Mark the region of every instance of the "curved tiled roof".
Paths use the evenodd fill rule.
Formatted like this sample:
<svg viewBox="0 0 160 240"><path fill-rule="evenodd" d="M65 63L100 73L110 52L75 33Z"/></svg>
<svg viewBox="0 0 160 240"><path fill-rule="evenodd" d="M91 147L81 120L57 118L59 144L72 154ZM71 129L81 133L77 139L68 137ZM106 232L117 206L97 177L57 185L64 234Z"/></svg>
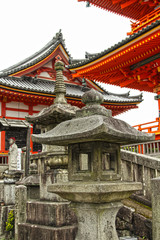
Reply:
<svg viewBox="0 0 160 240"><path fill-rule="evenodd" d="M157 20L157 21L153 23L145 28L144 28L136 33L133 34L109 48L99 53L93 54L89 54L91 53L86 52L85 57L86 55L86 59L81 60L77 61L75 60L71 61L71 64L67 67L72 70L72 69L85 65L94 61L112 52L128 43L144 34L145 33L158 26L160 26L160 20Z"/></svg>
<svg viewBox="0 0 160 240"><path fill-rule="evenodd" d="M61 30L60 30L53 39L49 42L41 49L40 50L29 57L18 63L8 68L1 71L0 72L0 77L6 77L17 72L32 66L46 58L49 55L54 51L57 46L61 43L63 47L64 47L68 55L70 55L65 47L65 45L62 33L61 34Z"/></svg>
<svg viewBox="0 0 160 240"><path fill-rule="evenodd" d="M54 96L55 81L49 80L39 79L33 80L35 79L27 79L12 77L7 77L5 78L0 78L0 87L3 86L9 87L14 90L18 89L26 91L43 93L48 94L53 94ZM101 94L103 94L104 100L106 102L114 102L125 103L123 102L130 103L134 103L141 102L142 100L142 95L136 96L129 96L129 92L128 92L124 94L115 94L105 91ZM66 83L66 96L70 96L74 97L81 98L84 93L87 89L82 86L68 83Z"/></svg>
<svg viewBox="0 0 160 240"><path fill-rule="evenodd" d="M88 0L78 0L79 2L84 1L86 1L89 5L90 7L90 4L103 9L105 10L131 19L138 20L144 16L148 14L152 11L157 7L160 5L159 1L153 0L131 0L133 1L125 0Z"/></svg>

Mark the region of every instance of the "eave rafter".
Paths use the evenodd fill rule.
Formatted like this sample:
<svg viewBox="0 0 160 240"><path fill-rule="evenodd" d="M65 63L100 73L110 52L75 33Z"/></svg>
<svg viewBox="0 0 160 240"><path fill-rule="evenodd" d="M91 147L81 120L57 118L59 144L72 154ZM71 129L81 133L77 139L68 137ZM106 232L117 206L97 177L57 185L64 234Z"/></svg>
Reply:
<svg viewBox="0 0 160 240"><path fill-rule="evenodd" d="M146 87L146 91L152 91L159 78L159 74L157 68L159 64L160 55L159 57L160 47L160 31L159 29L155 30L150 34L135 40L131 43L119 48L112 52L94 61L82 66L78 67L75 69L70 69L75 71L79 76L83 77L87 77L92 80L96 80L102 82L109 83L123 87L124 86L142 90L138 85L144 79L146 79L143 72L144 70L150 77L147 81L145 80ZM139 68L145 65L145 69ZM137 68L140 70L137 71L133 71Z"/></svg>
<svg viewBox="0 0 160 240"><path fill-rule="evenodd" d="M119 15L127 17L131 19L138 20L147 14L148 14L154 10L154 8L158 6L159 4L159 0L89 0L90 4L92 4L97 7L99 7L103 9ZM87 0L78 0L79 2L84 1L89 1Z"/></svg>
<svg viewBox="0 0 160 240"><path fill-rule="evenodd" d="M42 96L39 94L36 95L35 93L31 94L28 94L24 92L20 92L12 91L8 89L2 89L1 87L0 92L0 98L4 101L5 98L5 102L9 102L14 100L15 101L22 101L29 105L30 104L35 105L40 104L47 105L51 105L53 102L53 98L52 98L49 96Z"/></svg>

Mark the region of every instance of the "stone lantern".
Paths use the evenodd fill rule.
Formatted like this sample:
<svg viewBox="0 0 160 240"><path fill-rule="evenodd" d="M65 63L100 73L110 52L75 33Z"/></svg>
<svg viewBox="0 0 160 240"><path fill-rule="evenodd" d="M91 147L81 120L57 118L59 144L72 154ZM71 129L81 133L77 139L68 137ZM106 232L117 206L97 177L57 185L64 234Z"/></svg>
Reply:
<svg viewBox="0 0 160 240"><path fill-rule="evenodd" d="M55 193L72 202L72 207L76 213L78 220L78 232L75 240L80 240L84 239L89 240L117 240L118 238L115 227L115 218L118 211L122 205L121 200L129 197L134 191L141 190L141 183L135 182L123 182L121 179L121 170L120 147L121 144L125 144L153 140L155 135L150 134L146 134L138 131L123 121L112 118L111 111L106 109L100 105L103 101L103 96L98 92L92 89L83 95L82 100L86 105L86 106L76 112L76 117L71 120L63 122L50 131L39 135L32 135L33 140L40 143L55 145L67 145L69 153L69 161L68 165L69 177L69 182L61 184L53 184L48 187L48 191Z"/></svg>
<svg viewBox="0 0 160 240"><path fill-rule="evenodd" d="M47 192L47 188L48 184L55 182L62 181L60 182L68 181L68 173L67 169L68 165L68 151L67 147L55 145L42 144L42 152L35 156L33 153L30 160L39 162L38 164L39 168L40 178L40 199L45 200L49 200L56 201L61 199L55 195L51 194ZM64 67L64 63L61 61L56 61L55 64L56 78L54 92L56 97L55 98L54 103L50 106L41 110L38 114L30 115L31 116L26 116L26 120L30 123L35 124L37 128L41 128L41 132L46 132L52 129L60 123L64 121L69 120L75 117L75 113L79 108L71 105L67 103L67 99L65 98L66 90L66 86L65 86L63 73Z"/></svg>

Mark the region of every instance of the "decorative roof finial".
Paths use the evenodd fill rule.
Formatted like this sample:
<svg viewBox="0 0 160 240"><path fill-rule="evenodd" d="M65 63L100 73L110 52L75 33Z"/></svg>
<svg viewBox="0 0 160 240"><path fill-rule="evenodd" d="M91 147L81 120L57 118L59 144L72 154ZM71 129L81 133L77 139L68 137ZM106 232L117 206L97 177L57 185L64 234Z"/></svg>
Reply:
<svg viewBox="0 0 160 240"><path fill-rule="evenodd" d="M54 104L66 104L67 102L66 97L65 99L66 89L64 82L63 73L64 67L64 63L62 61L58 61L55 63L56 77L55 90L54 90L56 97L54 101Z"/></svg>
<svg viewBox="0 0 160 240"><path fill-rule="evenodd" d="M90 7L90 2L88 0L86 3L86 7Z"/></svg>
<svg viewBox="0 0 160 240"><path fill-rule="evenodd" d="M82 98L82 102L87 106L84 106L83 108L76 111L76 117L84 117L94 115L102 115L106 117L112 117L112 111L108 109L101 105L104 101L103 95L99 92L93 89L90 90L83 94Z"/></svg>
<svg viewBox="0 0 160 240"><path fill-rule="evenodd" d="M93 89L90 89L92 90L86 92L82 97L82 102L87 105L99 104L97 105L99 105L103 103L104 101L103 95L97 91Z"/></svg>

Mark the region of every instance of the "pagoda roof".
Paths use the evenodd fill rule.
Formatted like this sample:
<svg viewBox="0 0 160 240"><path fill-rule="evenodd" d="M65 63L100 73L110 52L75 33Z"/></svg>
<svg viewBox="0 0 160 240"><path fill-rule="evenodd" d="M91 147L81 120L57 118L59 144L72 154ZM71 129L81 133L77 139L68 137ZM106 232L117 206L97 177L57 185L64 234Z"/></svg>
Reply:
<svg viewBox="0 0 160 240"><path fill-rule="evenodd" d="M54 96L55 81L51 80L37 79L36 80L32 79L13 77L7 77L5 78L0 78L0 88L5 88L9 90L16 91L25 92L33 94L36 93L40 93L43 95L47 94L47 95L55 97ZM130 96L129 92L121 94L117 94L113 93L103 90L102 95L103 93L104 100L105 102L116 103L138 103L142 101L142 94L135 96ZM86 91L90 88L77 85L70 83L66 83L66 96L73 97L81 98L85 91Z"/></svg>
<svg viewBox="0 0 160 240"><path fill-rule="evenodd" d="M153 23L145 28L144 28L136 33L133 34L128 37L127 37L121 41L106 49L98 53L90 53L86 52L85 57L86 58L79 60L75 60L74 58L73 62L71 59L71 64L67 67L71 70L75 68L80 67L87 64L92 62L106 55L107 54L111 53L116 50L122 47L128 43L129 43L141 36L145 33L153 29L158 26L160 26L160 20L157 20L157 21Z"/></svg>
<svg viewBox="0 0 160 240"><path fill-rule="evenodd" d="M4 70L0 71L0 98L7 98L10 102L12 98L16 101L23 101L35 104L40 104L51 105L55 96L54 92L55 80L55 72L54 65L55 61L60 60L64 62L67 67L71 61L75 61L82 65L83 61L79 60L72 60L65 46L63 36L60 30L53 39L40 50L31 56L20 62ZM113 116L129 110L133 108L137 108L137 104L139 104L142 100L142 96L129 96L129 93L121 94L113 94L104 90L101 86L94 81L94 79L87 78L83 79L84 83L82 81L83 76L77 78L72 76L70 69L66 69L63 72L65 78L66 90L66 96L68 103L81 107L84 105L81 102L81 98L84 92L89 88L93 88L103 93L104 97L104 105L109 108L113 111ZM88 54L87 56L90 60L92 56ZM47 76L44 74L43 73L49 74Z"/></svg>
<svg viewBox="0 0 160 240"><path fill-rule="evenodd" d="M99 0L78 0L78 2L88 2L93 5L101 8L108 11L134 20L139 20L139 19L153 11L155 8L159 6L159 4L160 4L158 0L147 0L149 1L141 0Z"/></svg>
<svg viewBox="0 0 160 240"><path fill-rule="evenodd" d="M0 71L0 77L5 77L9 76L16 75L22 72L21 76L22 75L24 75L24 70L29 69L29 72L31 72L31 67L39 68L42 65L43 65L50 60L50 57L54 57L52 55L54 52L58 47L59 46L61 46L61 50L62 50L67 60L67 62L66 62L67 64L70 56L65 46L65 41L61 32L61 29L52 39L52 40L47 43L44 47L29 57L10 67ZM41 64L39 64L40 62Z"/></svg>
<svg viewBox="0 0 160 240"><path fill-rule="evenodd" d="M71 63L68 67L71 72L73 77L84 77L93 80L114 85L136 89L143 91L153 92L156 85L159 84L159 80L158 73L159 75L160 57L160 20L158 20L134 34L133 34L116 44L109 48L99 53L93 54L87 54L85 59L76 63Z"/></svg>

